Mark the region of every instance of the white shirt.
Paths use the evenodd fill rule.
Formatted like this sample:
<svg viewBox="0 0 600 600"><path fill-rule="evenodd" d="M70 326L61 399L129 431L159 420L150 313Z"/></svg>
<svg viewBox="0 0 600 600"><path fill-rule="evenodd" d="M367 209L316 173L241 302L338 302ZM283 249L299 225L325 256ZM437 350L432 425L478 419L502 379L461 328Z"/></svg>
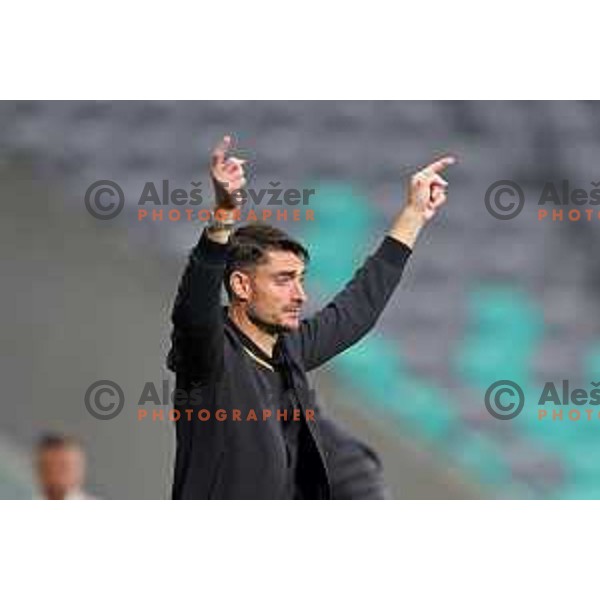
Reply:
<svg viewBox="0 0 600 600"><path fill-rule="evenodd" d="M97 500L97 498L88 494L83 490L77 490L68 494L63 500ZM40 500L48 500L43 493L38 493L33 499Z"/></svg>

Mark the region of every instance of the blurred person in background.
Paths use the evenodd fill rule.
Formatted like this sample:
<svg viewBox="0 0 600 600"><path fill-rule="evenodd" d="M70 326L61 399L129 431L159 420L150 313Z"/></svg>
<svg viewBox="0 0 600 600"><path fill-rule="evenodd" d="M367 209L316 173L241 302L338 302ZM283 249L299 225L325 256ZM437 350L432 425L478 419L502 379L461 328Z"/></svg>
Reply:
<svg viewBox="0 0 600 600"><path fill-rule="evenodd" d="M37 445L37 474L39 490L39 499L56 500L86 500L94 499L83 490L86 470L86 459L84 450L80 441L72 435L47 434L42 437Z"/></svg>
<svg viewBox="0 0 600 600"><path fill-rule="evenodd" d="M176 419L177 443L172 497L180 499L388 499L378 454L322 412L305 375L361 340L372 328L397 286L421 229L431 220L445 202L447 182L438 174L455 161L451 156L437 160L414 175L409 182L406 201L380 245L345 288L331 302L310 319L300 319L307 298L303 286L309 251L281 230L266 224L245 225L233 232L240 190L245 186L244 161L228 155L231 139L226 136L213 152L211 170L216 199L212 222L205 228L182 277L172 314L173 330L168 366L176 375L182 415L199 407L213 414L218 410L241 413L243 422L199 420L197 416ZM302 413L303 419L246 419L247 412L262 414L285 411ZM229 307L220 306L222 283L229 297ZM308 416L309 410L316 415L313 421ZM333 236L337 223L331 223Z"/></svg>

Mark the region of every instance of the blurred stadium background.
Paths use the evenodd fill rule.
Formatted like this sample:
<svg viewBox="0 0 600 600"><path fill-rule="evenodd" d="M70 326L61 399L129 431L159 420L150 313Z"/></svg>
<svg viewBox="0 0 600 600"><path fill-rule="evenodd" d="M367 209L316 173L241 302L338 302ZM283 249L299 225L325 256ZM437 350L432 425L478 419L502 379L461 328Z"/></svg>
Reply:
<svg viewBox="0 0 600 600"><path fill-rule="evenodd" d="M537 222L534 207L544 181L568 180L587 190L598 179L600 103L588 102L0 102L1 238L4 250L2 418L0 422L0 498L28 498L33 494L30 448L41 431L54 430L78 434L85 442L89 457L89 492L103 498L167 498L174 445L173 423L137 422L137 402L146 381L174 380L163 364L169 344L171 302L187 255L200 230L200 223L137 221L137 202L146 181L171 180L171 186L189 190L191 181L203 180L204 199L209 196L206 163L211 146L225 133L232 133L253 163L251 187L269 187L269 181L281 181L281 187L314 187L315 222L280 224L306 241L313 254L308 286L313 310L339 289L381 238L402 202L406 174L444 152L456 153L460 161L448 174L450 188L448 208L419 241L404 280L373 335L314 375L327 408L380 451L390 485L397 498L600 498L600 422L541 423L523 413L512 421L496 421L484 410L484 390L497 379L512 379L524 387L528 398L538 398L542 382L567 379L586 388L600 376L600 334L596 318L600 290L598 222ZM111 421L97 421L87 413L82 399L89 385L104 378L119 382L127 400L123 413ZM97 180L113 180L123 188L127 201L122 214L110 221L93 220L83 204L87 187ZM508 221L495 220L484 207L485 191L494 181L512 179L523 187L527 204L519 217Z"/></svg>

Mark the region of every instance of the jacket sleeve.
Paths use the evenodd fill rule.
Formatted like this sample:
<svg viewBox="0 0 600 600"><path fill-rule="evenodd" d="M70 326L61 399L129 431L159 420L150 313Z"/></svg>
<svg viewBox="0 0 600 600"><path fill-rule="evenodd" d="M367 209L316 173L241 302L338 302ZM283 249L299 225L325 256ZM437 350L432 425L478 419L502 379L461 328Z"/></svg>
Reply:
<svg viewBox="0 0 600 600"><path fill-rule="evenodd" d="M180 282L172 314L173 329L171 339L172 343L167 362L168 368L177 373L185 373L203 381L217 380L223 372L224 320L223 309L221 305L221 289L226 261L228 244L220 244L209 239L204 231L199 241L192 251Z"/></svg>
<svg viewBox="0 0 600 600"><path fill-rule="evenodd" d="M406 263L411 253L411 248L387 235L377 251L369 257L342 291L335 296L331 302L309 319L303 320L298 333L300 340L301 351L306 371L314 369L359 341L375 324L400 280Z"/></svg>

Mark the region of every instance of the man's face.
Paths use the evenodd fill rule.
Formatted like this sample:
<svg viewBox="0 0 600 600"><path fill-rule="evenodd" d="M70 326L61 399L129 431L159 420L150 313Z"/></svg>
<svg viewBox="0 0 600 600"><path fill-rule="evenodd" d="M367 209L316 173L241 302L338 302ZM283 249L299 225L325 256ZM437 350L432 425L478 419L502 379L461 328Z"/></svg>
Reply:
<svg viewBox="0 0 600 600"><path fill-rule="evenodd" d="M41 488L51 499L62 499L72 492L78 491L83 484L85 467L85 460L82 452L78 447L72 446L65 446L42 450L38 460L38 475Z"/></svg>
<svg viewBox="0 0 600 600"><path fill-rule="evenodd" d="M307 298L303 288L305 268L304 261L292 252L284 251L268 251L267 256L267 261L258 265L249 273L238 279L243 298L247 299L247 312L251 319L259 321L276 329L287 331L296 329L300 326L301 309Z"/></svg>

